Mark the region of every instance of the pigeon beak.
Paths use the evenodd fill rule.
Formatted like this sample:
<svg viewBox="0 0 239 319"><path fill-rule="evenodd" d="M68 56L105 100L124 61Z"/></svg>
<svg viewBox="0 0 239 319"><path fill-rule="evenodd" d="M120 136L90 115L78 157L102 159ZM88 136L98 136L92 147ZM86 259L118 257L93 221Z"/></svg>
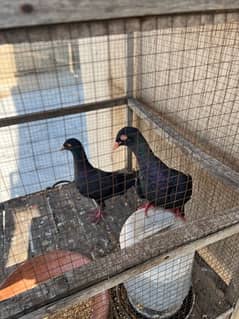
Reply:
<svg viewBox="0 0 239 319"><path fill-rule="evenodd" d="M115 150L119 147L119 143L117 142L115 142L113 146L113 152Z"/></svg>
<svg viewBox="0 0 239 319"><path fill-rule="evenodd" d="M63 145L60 149L60 151L66 150L65 149L65 147Z"/></svg>

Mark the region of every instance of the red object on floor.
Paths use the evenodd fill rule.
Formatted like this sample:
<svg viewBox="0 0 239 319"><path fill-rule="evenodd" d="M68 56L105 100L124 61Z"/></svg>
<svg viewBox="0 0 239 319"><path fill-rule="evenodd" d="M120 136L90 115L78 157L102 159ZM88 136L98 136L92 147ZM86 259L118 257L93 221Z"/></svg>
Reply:
<svg viewBox="0 0 239 319"><path fill-rule="evenodd" d="M86 264L90 262L90 259L78 253L60 250L54 250L32 258L18 265L17 269L8 276L0 286L0 301L2 301L24 292L33 288L40 283L61 275L68 271ZM109 308L109 296L107 291L106 291L93 297L93 310L92 319L107 319Z"/></svg>

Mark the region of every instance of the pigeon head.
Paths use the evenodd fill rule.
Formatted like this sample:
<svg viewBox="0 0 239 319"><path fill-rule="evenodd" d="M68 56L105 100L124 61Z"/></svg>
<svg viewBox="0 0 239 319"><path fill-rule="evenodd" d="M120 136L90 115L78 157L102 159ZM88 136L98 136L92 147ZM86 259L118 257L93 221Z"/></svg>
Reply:
<svg viewBox="0 0 239 319"><path fill-rule="evenodd" d="M80 141L74 138L69 138L71 139L67 139L64 143L61 149L62 150L68 150L72 151L77 149L82 151L83 147Z"/></svg>
<svg viewBox="0 0 239 319"><path fill-rule="evenodd" d="M143 137L142 136L138 129L133 127L125 127L121 129L118 132L115 140L114 149L116 149L120 146L122 145L130 147L130 146L138 144L139 138Z"/></svg>

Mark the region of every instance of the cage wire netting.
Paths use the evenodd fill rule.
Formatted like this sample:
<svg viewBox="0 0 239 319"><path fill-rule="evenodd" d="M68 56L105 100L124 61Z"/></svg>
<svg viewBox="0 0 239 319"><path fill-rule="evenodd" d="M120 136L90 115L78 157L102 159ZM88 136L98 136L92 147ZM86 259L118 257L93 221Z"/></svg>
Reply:
<svg viewBox="0 0 239 319"><path fill-rule="evenodd" d="M122 254L128 254L124 249L159 231L168 232L169 238L172 231L183 226L184 222L169 211L165 212L150 209L148 219L143 212L134 213L149 195L139 196L136 183L129 184L125 175L121 184L121 194L117 193L117 180L111 176L110 194L103 203L102 196L104 189L99 171L91 178L91 173L86 177L86 159L78 182L85 185L85 197L80 193L73 181L77 162L70 152L59 151L67 139L75 138L82 142L88 160L94 167L108 172L119 170L125 174L142 169L137 158L124 146L113 152L112 147L119 130L126 126L134 126L141 132L155 155L168 166L192 176L193 185L191 199L185 201L185 211L186 223L220 216L223 221L224 212L239 205L238 190L227 185L184 152L181 146L161 128L157 128L149 119L136 110L130 111L127 98L137 101L156 112L165 124L173 128L177 134L236 172L238 168L239 136L238 74L239 68L239 23L228 20L221 21L212 15L157 17L146 19L129 19L97 23L73 24L56 27L52 26L2 32L0 51L0 133L0 166L1 236L1 285L0 296L3 307L3 318L9 309L3 305L11 298L24 292L29 306L18 304L22 312L46 301L46 292L42 283L54 278L49 298L70 295L80 282L85 288L92 275L89 269L92 260L102 268L101 257L110 256L104 267L108 277L119 268L116 259L110 260L111 254L122 249ZM67 310L69 318L162 318L166 317L181 318L192 315L197 319L206 312L212 319L230 307L225 295L226 289L238 272L238 235L231 237L199 250L195 258L194 253L179 257L175 262L167 261L152 270L147 270L110 290L102 292ZM97 224L89 220L90 212L98 207L107 212ZM90 197L89 190L93 183L100 193L95 203ZM40 120L23 120L35 112L44 113ZM74 269L82 266L81 278L74 276ZM159 174L148 167L145 171L146 176ZM141 161L147 163L151 154L148 150ZM68 316L60 313L48 317L53 319ZM75 106L84 107L84 111L71 111ZM66 282L56 279L64 273L67 278ZM169 176L166 177L164 186L168 190ZM13 118L23 119L17 123L11 122ZM177 188L180 183L177 176L175 183ZM101 103L107 99L107 108ZM55 110L54 116L48 115ZM173 202L169 208L175 208Z"/></svg>

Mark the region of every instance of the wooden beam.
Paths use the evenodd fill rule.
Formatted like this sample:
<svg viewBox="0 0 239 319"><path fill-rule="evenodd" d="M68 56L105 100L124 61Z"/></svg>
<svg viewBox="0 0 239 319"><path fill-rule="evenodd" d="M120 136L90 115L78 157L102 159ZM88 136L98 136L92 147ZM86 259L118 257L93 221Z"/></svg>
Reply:
<svg viewBox="0 0 239 319"><path fill-rule="evenodd" d="M235 306L230 319L238 319L239 317L239 298Z"/></svg>
<svg viewBox="0 0 239 319"><path fill-rule="evenodd" d="M63 275L39 285L28 292L18 295L1 303L1 319L12 318L18 317L22 315L24 319L28 319L33 318L38 319L47 314L52 313L75 303L82 301L131 278L167 260L183 255L191 253L215 242L231 236L239 232L239 206L232 209L218 213L217 216L191 222L175 229L156 234L124 250L119 250L103 258L98 259L73 271L68 272Z"/></svg>
<svg viewBox="0 0 239 319"><path fill-rule="evenodd" d="M155 30L155 28L162 29L196 26L203 26L207 25L231 23L239 23L239 12L234 11L232 12L218 12L216 13L208 12L188 14L173 15L161 15L127 18L119 18L111 20L106 20L82 22L65 23L60 23L52 25L44 25L40 26L36 25L32 25L28 27L20 27L8 29L0 29L0 44L12 44L30 42L32 43L41 41L44 42L48 42L56 40L69 40L109 35L124 34Z"/></svg>
<svg viewBox="0 0 239 319"><path fill-rule="evenodd" d="M229 284L226 289L225 297L228 302L233 305L237 305L235 306L235 310L237 309L239 316L239 249L237 249L235 253L233 255L233 266L231 270L231 278ZM238 235L237 238L234 240L238 240Z"/></svg>
<svg viewBox="0 0 239 319"><path fill-rule="evenodd" d="M0 23L0 28L9 28L27 26L50 24L63 23L78 21L83 21L109 19L141 16L173 14L195 12L217 11L234 10L239 8L237 0L186 0L177 1L179 0L150 0L146 1L142 0L118 0L114 1L102 0L101 1L95 0L58 0L46 1L32 0L27 2L15 0L10 1L6 0L1 0Z"/></svg>
<svg viewBox="0 0 239 319"><path fill-rule="evenodd" d="M189 156L196 161L212 175L221 180L221 181L237 191L239 191L239 173L238 173L203 151L181 135L171 126L163 120L157 112L150 107L134 99L128 99L128 105L141 119L145 120L151 124L153 128L161 134L162 132L168 136L172 142L179 146L184 153Z"/></svg>
<svg viewBox="0 0 239 319"><path fill-rule="evenodd" d="M220 315L215 318L216 319L229 319L230 318L233 311L233 308L231 308L229 309ZM236 319L235 317L234 319Z"/></svg>
<svg viewBox="0 0 239 319"><path fill-rule="evenodd" d="M127 97L121 97L119 98L109 100L105 100L97 102L87 103L73 106L69 106L55 109L51 110L36 112L20 115L3 118L0 119L0 127L4 127L14 125L30 122L42 120L47 120L47 119L76 114L92 111L100 110L101 109L110 108L127 104Z"/></svg>

